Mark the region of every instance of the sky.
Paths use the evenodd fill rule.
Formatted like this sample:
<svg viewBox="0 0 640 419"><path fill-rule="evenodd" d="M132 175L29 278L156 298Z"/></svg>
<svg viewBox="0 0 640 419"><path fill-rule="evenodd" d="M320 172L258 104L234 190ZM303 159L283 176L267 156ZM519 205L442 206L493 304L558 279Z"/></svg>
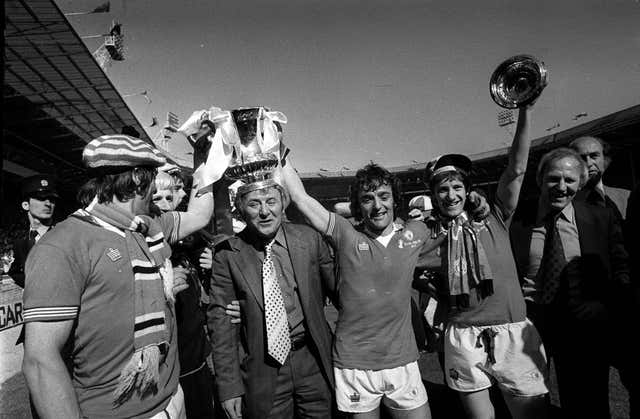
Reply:
<svg viewBox="0 0 640 419"><path fill-rule="evenodd" d="M488 88L490 75L503 60L515 54L532 54L546 63L550 82L535 105L532 121L532 138L538 138L640 103L640 0L482 0L245 0L241 2L216 0L112 0L110 13L68 18L81 36L105 33L114 19L124 24L126 59L107 68L107 75L122 95L147 91L151 104L138 94L125 99L141 123L148 127L154 115L162 122L168 111L176 113L183 122L193 111L216 106L226 109L259 105L283 112L288 118L284 136L297 168L302 171L357 169L372 160L390 168L424 161L446 152L474 154L508 146L512 134L497 125L496 114L500 109L491 99ZM55 0L63 12L87 10L100 4L102 0ZM191 161L187 139L176 135L168 143L170 153ZM91 52L100 46L101 39L84 40ZM146 129L152 139L158 132L155 127ZM581 112L588 116L573 120Z"/></svg>

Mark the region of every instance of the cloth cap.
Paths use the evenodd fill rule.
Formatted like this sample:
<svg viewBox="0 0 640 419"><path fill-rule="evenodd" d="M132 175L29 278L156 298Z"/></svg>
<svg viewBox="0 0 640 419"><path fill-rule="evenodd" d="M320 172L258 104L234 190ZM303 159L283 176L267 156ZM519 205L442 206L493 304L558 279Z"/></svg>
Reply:
<svg viewBox="0 0 640 419"><path fill-rule="evenodd" d="M146 142L130 136L121 134L114 135L104 135L93 140L85 146L82 157L85 165L90 169L110 171L117 169L127 170L136 167L159 167L164 165L166 160L159 150Z"/></svg>
<svg viewBox="0 0 640 419"><path fill-rule="evenodd" d="M429 183L433 177L441 173L452 171L462 172L465 175L469 175L472 167L472 161L467 157L460 154L448 154L446 155L439 156L429 162L425 169L425 178Z"/></svg>
<svg viewBox="0 0 640 419"><path fill-rule="evenodd" d="M426 195L420 195L412 198L409 202L409 209L417 209L421 211L433 210L432 202L430 197Z"/></svg>
<svg viewBox="0 0 640 419"><path fill-rule="evenodd" d="M21 193L22 191L22 198L41 197L52 197L59 198L57 191L55 180L51 176L43 175L36 175L23 179Z"/></svg>

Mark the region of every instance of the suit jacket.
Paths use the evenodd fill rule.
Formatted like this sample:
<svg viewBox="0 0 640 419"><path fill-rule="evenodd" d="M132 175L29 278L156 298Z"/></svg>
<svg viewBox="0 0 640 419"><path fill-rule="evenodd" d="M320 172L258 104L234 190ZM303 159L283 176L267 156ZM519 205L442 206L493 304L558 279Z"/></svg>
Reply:
<svg viewBox="0 0 640 419"><path fill-rule="evenodd" d="M244 418L261 418L266 417L272 405L278 369L278 364L267 355L266 332L264 322L264 309L261 267L246 230L216 246L212 267L211 302L208 311L208 327L213 339L213 355L218 391L222 401L244 395ZM320 235L308 226L283 222L282 228L285 235L298 289L301 306L305 319L306 332L311 341L311 351L315 354L328 386L333 390L333 374L331 358L332 336L324 315L325 296L335 290L335 273L333 261L328 247ZM240 300L242 322L238 325L231 324L229 318L225 313L225 306L233 300Z"/></svg>
<svg viewBox="0 0 640 419"><path fill-rule="evenodd" d="M562 274L560 294L570 306L588 300L597 300L611 307L615 307L620 288L628 286L630 282L628 259L624 246L621 228L614 214L610 209L592 205L574 200L575 220L578 231L581 255L566 266ZM532 229L534 227L537 214L537 202L525 202L519 207L515 214L510 229L512 248L521 280L524 278L528 262Z"/></svg>
<svg viewBox="0 0 640 419"><path fill-rule="evenodd" d="M32 246L29 241L28 232L24 237L15 241L13 245L13 250L14 260L7 274L13 279L16 284L22 288L24 288L25 279L24 268L28 254Z"/></svg>

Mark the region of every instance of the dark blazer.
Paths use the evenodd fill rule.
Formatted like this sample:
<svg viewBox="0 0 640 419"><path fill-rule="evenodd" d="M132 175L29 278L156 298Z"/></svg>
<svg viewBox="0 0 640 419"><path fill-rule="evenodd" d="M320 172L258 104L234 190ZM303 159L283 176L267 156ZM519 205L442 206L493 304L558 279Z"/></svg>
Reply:
<svg viewBox="0 0 640 419"><path fill-rule="evenodd" d="M266 334L265 330L261 268L246 230L216 246L212 267L211 302L207 313L209 330L212 336L214 362L218 392L222 401L244 395L244 418L262 418L267 416L272 404L278 369L277 363L266 355ZM329 249L318 232L305 225L283 223L282 227L291 259L305 321L306 332L311 339L311 350L316 356L329 388L333 391L333 372L331 358L332 336L324 315L325 296L335 290L335 269ZM225 306L233 300L240 300L242 322L238 325L231 324L229 318L225 313Z"/></svg>
<svg viewBox="0 0 640 419"><path fill-rule="evenodd" d="M24 268L28 254L32 247L29 242L28 233L22 238L13 242L13 250L14 260L7 274L13 279L16 284L22 288L24 288L25 279Z"/></svg>
<svg viewBox="0 0 640 419"><path fill-rule="evenodd" d="M577 304L586 300L598 300L611 307L615 306L616 291L628 285L630 280L627 254L625 250L621 228L613 212L607 208L592 205L573 200L576 225L578 230L581 256L567 266L563 272L566 278L561 288L569 304ZM532 229L535 224L538 205L536 201L531 202L525 201L519 207L515 214L510 229L512 247L519 273L519 278L523 278L528 261Z"/></svg>

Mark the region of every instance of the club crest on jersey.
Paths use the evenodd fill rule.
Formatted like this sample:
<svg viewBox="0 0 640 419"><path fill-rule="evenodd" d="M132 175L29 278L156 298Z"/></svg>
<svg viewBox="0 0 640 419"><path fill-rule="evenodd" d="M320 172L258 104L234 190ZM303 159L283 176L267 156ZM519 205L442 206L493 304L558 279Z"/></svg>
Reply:
<svg viewBox="0 0 640 419"><path fill-rule="evenodd" d="M358 243L358 250L361 251L369 251L370 249L370 248L368 244L369 243L362 242Z"/></svg>
<svg viewBox="0 0 640 419"><path fill-rule="evenodd" d="M107 252L106 253L109 258L114 262L122 258L122 256L119 250L117 249L112 248L108 248Z"/></svg>
<svg viewBox="0 0 640 419"><path fill-rule="evenodd" d="M418 239L414 240L414 233L410 230L405 230L403 233L401 238L399 238L398 243L398 248L402 249L405 248L414 248L421 244L422 240Z"/></svg>

